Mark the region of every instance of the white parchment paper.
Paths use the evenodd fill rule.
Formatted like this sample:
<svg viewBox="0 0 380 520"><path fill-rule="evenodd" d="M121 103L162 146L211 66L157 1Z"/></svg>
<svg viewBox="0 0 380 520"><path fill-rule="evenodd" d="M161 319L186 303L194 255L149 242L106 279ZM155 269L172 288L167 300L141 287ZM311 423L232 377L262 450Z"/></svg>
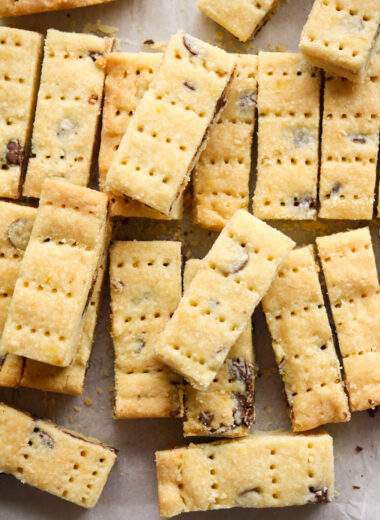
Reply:
<svg viewBox="0 0 380 520"><path fill-rule="evenodd" d="M27 389L0 389L0 399L42 416L49 417L60 425L72 428L97 438L120 449L119 458L97 507L91 512L22 484L12 477L0 474L0 520L39 519L72 520L152 520L158 518L157 495L154 456L155 450L184 443L181 420L172 419L114 421L111 406L113 379L112 343L109 334L109 294L107 277L96 332L96 339L83 397L74 397L43 393ZM286 0L252 43L242 45L221 28L203 16L195 7L196 0L119 0L108 5L9 19L0 20L0 24L43 31L50 27L70 31L80 31L88 24L101 23L118 28L117 34L121 51L138 52L144 40L166 41L179 27L212 43L217 43L232 52L256 52L260 49L275 50L279 44L287 50L296 51L302 26L314 0ZM220 520L294 520L380 520L380 481L379 477L380 449L378 441L380 430L380 412L372 417L366 412L354 413L350 423L326 426L334 438L336 471L336 485L339 495L334 503L326 505L310 505L296 508L257 510L234 509L183 515L178 518ZM254 314L254 338L257 360L261 375L256 382L256 427L265 430L289 427L281 383L277 370L264 317L260 308ZM180 223L165 224L133 220L117 225L116 236L127 239L183 239L185 256L202 257L208 250L216 235L193 226L187 209L186 218ZM312 243L316 236L367 224L366 223L297 223L272 223L302 244ZM374 221L370 224L377 254L379 249L378 223ZM84 403L84 397L91 398L91 406ZM255 172L255 142L253 151ZM252 173L252 188L256 176ZM363 448L359 453L356 449L357 445ZM293 469L289 466L289 480Z"/></svg>

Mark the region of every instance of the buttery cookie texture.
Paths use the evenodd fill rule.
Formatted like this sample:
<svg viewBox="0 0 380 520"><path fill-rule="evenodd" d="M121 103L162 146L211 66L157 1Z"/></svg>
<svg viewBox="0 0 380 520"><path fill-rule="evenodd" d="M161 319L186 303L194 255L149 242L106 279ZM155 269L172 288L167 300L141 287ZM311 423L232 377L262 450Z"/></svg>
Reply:
<svg viewBox="0 0 380 520"><path fill-rule="evenodd" d="M280 373L284 383L289 412L294 431L306 431L330 422L348 421L350 417L347 397L340 373L339 362L335 350L330 326L318 277L317 266L314 257L312 246L307 246L292 251L281 267L277 276L263 300L263 307L272 339L272 343Z"/></svg>
<svg viewBox="0 0 380 520"><path fill-rule="evenodd" d="M374 47L380 24L380 4L378 0L315 0L310 14L301 34L300 49L306 59L316 66L324 69L329 72L356 82L362 82L365 78L371 52Z"/></svg>
<svg viewBox="0 0 380 520"><path fill-rule="evenodd" d="M34 418L28 414L0 402L0 443L1 447L0 462L0 473L7 473L13 475L22 482L30 485L86 508L91 508L95 506L102 492L117 457L116 450L102 444L95 439L85 437L78 433L60 428L50 422Z"/></svg>
<svg viewBox="0 0 380 520"><path fill-rule="evenodd" d="M223 363L230 349L243 331L255 308L269 288L281 263L287 256L295 243L286 236L243 210L238 210L227 224L202 262L194 278L185 292L172 318L156 341L155 350L159 359L181 374L198 390L205 390L210 384Z"/></svg>
<svg viewBox="0 0 380 520"><path fill-rule="evenodd" d="M125 133L129 123L136 110L138 104L146 92L162 59L162 53L109 53L106 58L106 74L101 141L99 155L99 183L101 191L105 191L106 176L116 152ZM120 196L109 191L110 207L110 216L115 218L136 217L142 217L156 219L182 219L182 197L175 203L169 217L134 200L124 196Z"/></svg>
<svg viewBox="0 0 380 520"><path fill-rule="evenodd" d="M47 33L40 85L33 128L31 151L23 191L23 196L39 198L44 179L51 176L62 177L75 184L84 186L88 183L98 120L101 110L105 73L105 55L111 48L112 40L87 34L66 33L50 29Z"/></svg>
<svg viewBox="0 0 380 520"><path fill-rule="evenodd" d="M245 42L253 38L260 29L269 19L273 15L281 0L262 0L258 1L246 0L236 0L232 2L229 0L198 0L197 7L207 16L230 32L241 41Z"/></svg>
<svg viewBox="0 0 380 520"><path fill-rule="evenodd" d="M115 0L16 0L1 0L0 11L0 17L20 16L25 15L42 12L76 8L99 4L108 3Z"/></svg>
<svg viewBox="0 0 380 520"><path fill-rule="evenodd" d="M306 434L293 434L285 432L257 432L248 438L213 442L155 452L156 458L160 517L167 518L185 512L238 507L251 508L280 507L312 503L317 504L326 503L334 499L334 471L333 438L325 432L318 432Z"/></svg>
<svg viewBox="0 0 380 520"><path fill-rule="evenodd" d="M27 246L14 291L0 346L2 352L20 355L46 363L63 367L68 366L73 360L84 325L84 315L92 296L103 251L107 229L107 197L99 192L74 185L60 179L47 179L44 184L40 202L31 237Z"/></svg>
<svg viewBox="0 0 380 520"><path fill-rule="evenodd" d="M68 367L58 367L30 359L26 359L20 385L21 386L52 392L75 395L79 395L83 393L86 374L91 353L102 287L107 256L107 248L105 247L97 273L96 280L87 308L83 317L83 328L78 343L74 359ZM105 237L107 242L109 237Z"/></svg>
<svg viewBox="0 0 380 520"><path fill-rule="evenodd" d="M5 27L0 27L0 76L2 80L0 90L0 196L15 199L19 197L23 168L28 150L36 93L42 49L42 35L34 32Z"/></svg>
<svg viewBox="0 0 380 520"><path fill-rule="evenodd" d="M30 207L21 205L17 205L13 203L1 201L0 206L0 321L0 338L2 335L15 285L18 277L21 263L32 229L37 209ZM0 386L13 387L17 387L21 380L24 363L23 358L15 355L2 353L0 348Z"/></svg>
<svg viewBox="0 0 380 520"><path fill-rule="evenodd" d="M225 92L236 66L236 57L180 31L171 38L159 68L148 90L138 105L122 139L107 175L106 183L107 189L132 198L166 215L170 214L176 201L183 192L189 180L191 172L206 142L208 130L226 103Z"/></svg>
<svg viewBox="0 0 380 520"><path fill-rule="evenodd" d="M378 151L380 122L380 38L376 50L372 57L367 76L363 83L354 83L340 77L326 73L324 91L324 111L322 123L321 165L319 193L320 201L319 217L327 219L371 220L373 216L374 196L376 180L376 167Z"/></svg>
<svg viewBox="0 0 380 520"><path fill-rule="evenodd" d="M328 236L317 238L317 245L322 264L328 294L337 333L339 345L343 360L343 364L351 409L353 411L364 410L380 404L380 290L369 228L363 228L356 230L339 233Z"/></svg>
<svg viewBox="0 0 380 520"><path fill-rule="evenodd" d="M317 189L321 77L319 71L302 58L301 54L288 53L260 52L259 56L258 69L258 142L257 181L253 201L253 214L262 219L285 219L296 220L315 219L317 215Z"/></svg>
<svg viewBox="0 0 380 520"><path fill-rule="evenodd" d="M174 417L183 415L182 392L182 378L154 358L155 343L177 306L181 296L181 246L180 242L163 241L141 242L122 242L116 241L111 251L110 271L112 321L112 333L115 351L115 394L114 415L116 419L150 417Z"/></svg>
<svg viewBox="0 0 380 520"><path fill-rule="evenodd" d="M193 173L193 209L194 219L196 223L206 228L220 231L238 209L248 210L249 198L249 179L251 168L251 157L252 139L255 121L255 112L257 92L257 56L249 55L239 55L234 76L226 91L226 105L219 120L210 130L209 137L206 148L202 153Z"/></svg>
<svg viewBox="0 0 380 520"><path fill-rule="evenodd" d="M183 424L184 436L244 437L248 435L250 426L254 423L255 416L254 409L254 392L255 372L251 322L249 321L241 334L230 350L224 362L207 390L203 391L194 389L191 385L186 385L184 389L185 415L185 420ZM190 284L201 264L200 260L192 259L187 261L184 274L184 290ZM215 307L221 302L215 301Z"/></svg>

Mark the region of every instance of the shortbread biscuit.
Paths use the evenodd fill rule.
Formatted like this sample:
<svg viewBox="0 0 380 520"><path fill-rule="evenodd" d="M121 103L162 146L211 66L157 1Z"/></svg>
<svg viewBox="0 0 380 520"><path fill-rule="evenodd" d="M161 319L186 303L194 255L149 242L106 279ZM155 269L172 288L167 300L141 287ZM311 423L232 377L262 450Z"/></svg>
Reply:
<svg viewBox="0 0 380 520"><path fill-rule="evenodd" d="M378 0L315 0L313 7L301 35L300 48L305 58L316 66L324 69L330 73L342 76L352 81L359 82L364 81L368 62L380 27L380 4Z"/></svg>
<svg viewBox="0 0 380 520"><path fill-rule="evenodd" d="M355 411L367 409L380 404L380 290L369 228L362 228L357 230L339 233L332 235L318 238L317 243L322 266L342 357L351 410Z"/></svg>
<svg viewBox="0 0 380 520"><path fill-rule="evenodd" d="M20 188L26 156L28 152L39 71L42 49L42 35L34 32L5 27L0 27L0 156L0 197L19 198Z"/></svg>
<svg viewBox="0 0 380 520"><path fill-rule="evenodd" d="M232 2L229 0L198 0L197 7L207 16L230 32L241 41L245 42L253 38L274 13L281 0L262 0L258 1L246 0L236 0Z"/></svg>
<svg viewBox="0 0 380 520"><path fill-rule="evenodd" d="M324 110L322 128L321 165L320 186L319 190L320 204L319 217L329 219L371 219L373 215L374 195L376 179L376 167L378 151L380 120L380 45L378 46L379 53L374 53L368 71L369 75L365 82L360 84L351 82L336 76L326 75L324 93Z"/></svg>
<svg viewBox="0 0 380 520"><path fill-rule="evenodd" d="M331 422L344 422L350 419L348 401L340 373L339 362L335 349L327 313L325 308L312 246L308 246L292 251L281 267L277 276L262 302L267 322L272 338L272 344L279 369L284 385L290 416L294 431L306 431Z"/></svg>
<svg viewBox="0 0 380 520"><path fill-rule="evenodd" d="M210 126L218 117L220 111L225 105L225 91L231 79L236 63L236 57L180 31L171 38L159 68L148 90L139 104L126 130L108 173L106 183L107 188L117 193L131 197L164 214L169 216L175 202L183 192L189 180L190 174L206 142L207 132Z"/></svg>
<svg viewBox="0 0 380 520"><path fill-rule="evenodd" d="M140 100L148 89L154 74L162 59L162 53L112 53L106 56L106 73L101 141L99 156L99 181L100 189L104 191L107 173L110 167L116 151ZM182 197L177 201L168 217L128 197L122 197L110 192L110 216L115 218L138 217L157 219L180 219L182 215Z"/></svg>
<svg viewBox="0 0 380 520"><path fill-rule="evenodd" d="M242 333L230 350L222 366L217 373L215 378L206 391L195 390L191 385L186 385L184 395L185 409L184 436L203 436L242 437L248 435L250 425L254 423L255 418L254 407L254 388L255 372L251 321L249 321ZM184 274L184 290L190 284L201 264L201 260L192 259L187 261Z"/></svg>
<svg viewBox="0 0 380 520"><path fill-rule="evenodd" d="M46 363L63 367L70 364L75 354L83 327L83 318L93 292L97 276L96 269L103 251L105 235L107 231L107 197L102 193L82 187L76 186L60 179L45 179L39 207L29 243L26 250L14 291L0 347L3 352L16 354Z"/></svg>
<svg viewBox="0 0 380 520"><path fill-rule="evenodd" d="M334 471L333 438L325 432L318 432L306 434L297 434L278 432L258 432L247 438L200 444L190 444L189 446L156 452L156 458L160 517L167 518L183 512L240 507L250 508L279 507L312 503L318 504L330 502L334 497Z"/></svg>
<svg viewBox="0 0 380 520"><path fill-rule="evenodd" d="M239 210L227 224L202 262L199 269L182 298L176 311L156 343L156 353L159 359L184 376L196 389L205 390L210 384L223 363L230 349L242 332L255 308L267 291L278 270L279 266L294 246L294 242L286 236L262 222L243 210Z"/></svg>
<svg viewBox="0 0 380 520"><path fill-rule="evenodd" d="M112 40L87 34L66 33L50 29L45 40L45 49L32 138L31 151L23 191L23 196L39 198L44 179L51 176L62 177L75 184L84 186L88 183L98 119L101 110L105 72L105 55L110 49Z"/></svg>
<svg viewBox="0 0 380 520"><path fill-rule="evenodd" d="M258 77L259 88L258 99L258 145L257 180L253 203L253 213L260 219L315 219L317 214L317 189L320 105L320 91L321 81L320 72L303 59L301 55L296 53L275 53L263 52L259 54Z"/></svg>
<svg viewBox="0 0 380 520"><path fill-rule="evenodd" d="M219 121L210 130L209 137L206 148L202 153L193 173L193 183L194 219L196 223L208 229L221 230L229 219L239 209L248 210L249 198L249 180L251 168L251 158L252 138L254 127L257 90L257 56L249 55L239 55L234 77L226 91L226 106Z"/></svg>
<svg viewBox="0 0 380 520"><path fill-rule="evenodd" d="M181 244L177 242L161 241L135 242L116 242L111 251L110 272L112 323L112 333L115 351L115 394L114 415L116 419L148 417L178 417L183 415L182 394L182 378L154 358L154 346L158 338L177 306L181 296Z"/></svg>
<svg viewBox="0 0 380 520"><path fill-rule="evenodd" d="M83 329L79 341L75 356L71 364L67 367L61 368L30 359L26 359L23 373L20 385L26 387L52 392L75 395L79 395L83 393L86 374L91 353L98 311L102 289L104 274L108 253L107 248L109 240L109 232L105 238L104 250L99 266L95 284L89 304L83 318Z"/></svg>
<svg viewBox="0 0 380 520"><path fill-rule="evenodd" d="M7 317L10 304L24 252L28 242L36 214L36 209L28 206L18 205L8 202L0 201L0 337L1 337ZM24 360L18 356L3 354L0 350L0 386L13 387L17 387L21 381Z"/></svg>
<svg viewBox="0 0 380 520"><path fill-rule="evenodd" d="M42 12L76 8L99 4L108 3L115 0L16 0L1 0L0 11L0 17L4 17L19 16Z"/></svg>
<svg viewBox="0 0 380 520"><path fill-rule="evenodd" d="M13 475L22 482L30 485L86 508L91 508L95 506L102 492L117 457L116 449L107 446L92 438L87 438L76 432L61 428L48 421L35 418L28 414L0 402L0 473L8 473Z"/></svg>

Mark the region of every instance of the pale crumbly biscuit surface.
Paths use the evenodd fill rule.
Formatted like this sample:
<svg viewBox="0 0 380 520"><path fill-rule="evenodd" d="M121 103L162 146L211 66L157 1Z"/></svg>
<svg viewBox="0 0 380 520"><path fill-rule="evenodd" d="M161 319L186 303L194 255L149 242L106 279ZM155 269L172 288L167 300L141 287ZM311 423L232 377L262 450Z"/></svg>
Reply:
<svg viewBox="0 0 380 520"><path fill-rule="evenodd" d="M321 168L319 193L320 201L319 217L329 219L347 219L351 220L366 219L370 220L373 215L374 195L376 179L376 168L379 140L380 116L380 38L377 51L373 55L366 80L362 83L354 83L340 77L326 74L324 92L324 111L322 125Z"/></svg>
<svg viewBox="0 0 380 520"><path fill-rule="evenodd" d="M63 367L70 364L74 356L83 327L83 317L95 285L96 271L104 244L104 236L107 231L107 197L102 193L82 187L76 186L60 179L47 179L44 184L39 207L29 243L26 250L15 287L1 343L1 351L24 356L46 363Z"/></svg>
<svg viewBox="0 0 380 520"><path fill-rule="evenodd" d="M19 197L24 163L28 150L37 86L42 49L42 35L34 32L5 27L0 27L0 141L0 196L15 199Z"/></svg>
<svg viewBox="0 0 380 520"><path fill-rule="evenodd" d="M17 3L13 0L2 0L0 7L0 17L20 16L42 12L76 8L107 3L115 0L17 0Z"/></svg>
<svg viewBox="0 0 380 520"><path fill-rule="evenodd" d="M67 33L50 29L45 40L45 49L32 138L31 151L23 191L23 196L39 198L44 179L51 176L62 177L75 184L86 186L89 179L94 144L102 102L105 71L105 55L110 49L112 42L109 38L101 38L88 34Z"/></svg>
<svg viewBox="0 0 380 520"><path fill-rule="evenodd" d="M175 313L163 332L157 340L156 353L159 359L181 374L197 389L204 390L210 385L225 359L230 349L244 329L254 310L268 289L277 272L278 267L294 246L294 242L286 236L244 211L240 209L227 224L202 262L194 278L185 292Z"/></svg>
<svg viewBox="0 0 380 520"><path fill-rule="evenodd" d="M272 339L272 343L280 373L283 381L290 415L294 431L306 431L330 422L341 422L350 420L348 401L340 373L339 362L335 350L330 326L319 281L317 268L312 247L308 246L292 251L281 267L277 276L263 300L263 307Z"/></svg>
<svg viewBox="0 0 380 520"><path fill-rule="evenodd" d="M252 137L254 128L257 91L257 56L249 55L239 55L236 69L232 80L226 91L226 105L219 120L210 130L209 137L206 148L202 153L193 173L193 212L195 222L206 228L220 231L238 209L248 209L249 199L249 179L251 167L251 159Z"/></svg>
<svg viewBox="0 0 380 520"><path fill-rule="evenodd" d="M104 445L94 439L87 438L78 433L62 429L50 422L34 418L28 414L2 403L0 403L0 472L12 474L22 482L30 485L86 508L91 508L95 506L102 492L117 456L114 449Z"/></svg>
<svg viewBox="0 0 380 520"><path fill-rule="evenodd" d="M115 353L115 395L114 414L116 419L146 417L174 417L183 415L182 394L182 378L154 358L154 349L156 342L177 306L181 296L181 244L177 242L161 241L135 242L116 242L111 251L110 272L112 323L112 331Z"/></svg>
<svg viewBox="0 0 380 520"><path fill-rule="evenodd" d="M108 172L106 182L107 188L120 194L128 196L166 215L170 214L176 201L183 192L189 180L190 174L198 158L207 137L207 131L225 104L225 90L231 79L236 63L236 57L180 31L171 38L161 63L148 90L139 104L128 126Z"/></svg>
<svg viewBox="0 0 380 520"><path fill-rule="evenodd" d="M317 214L317 193L320 89L321 83L320 72L296 53L275 53L263 52L259 54L258 75L259 90L258 97L258 144L257 181L253 201L253 214L262 219L288 219L292 220L315 219Z"/></svg>
<svg viewBox="0 0 380 520"><path fill-rule="evenodd" d="M242 437L248 435L250 425L254 423L255 416L254 409L254 388L255 372L251 322L249 321L242 333L230 350L222 366L217 373L215 378L206 391L195 390L191 385L186 385L184 389L185 419L183 426L185 436L203 436ZM187 261L184 274L184 291L187 288L200 266L201 260L192 259Z"/></svg>
<svg viewBox="0 0 380 520"><path fill-rule="evenodd" d="M314 65L355 82L360 82L364 80L369 59L379 30L380 20L380 5L378 0L315 0L310 14L301 34L300 47L302 54Z"/></svg>
<svg viewBox="0 0 380 520"><path fill-rule="evenodd" d="M326 433L295 434L284 432L257 432L248 438L201 444L156 452L159 504L161 517L167 518L183 512L238 507L280 507L313 503L325 503L334 499L334 472L333 439Z"/></svg>
<svg viewBox="0 0 380 520"><path fill-rule="evenodd" d="M101 190L105 191L106 176L110 166L131 118L134 114L138 104L146 92L162 59L162 53L110 53L106 58L106 73L101 141L99 156L99 184ZM168 217L132 199L109 192L110 206L110 216L118 218L135 217L142 217L156 219L178 219L182 217L182 199L177 201Z"/></svg>
<svg viewBox="0 0 380 520"><path fill-rule="evenodd" d="M75 395L79 395L83 393L86 374L92 349L94 335L103 283L104 273L106 266L108 253L107 248L109 241L109 233L105 237L103 252L99 266L97 270L96 281L89 302L83 318L83 327L74 359L69 366L63 368L51 365L30 359L26 359L21 381L20 385L26 387L33 388L45 391Z"/></svg>
<svg viewBox="0 0 380 520"><path fill-rule="evenodd" d="M36 214L36 209L28 206L18 205L8 202L0 201L0 337L1 337L7 317L10 304L25 249L28 242ZM0 386L15 387L19 385L21 379L24 362L23 358L11 354L7 355L0 352Z"/></svg>
<svg viewBox="0 0 380 520"><path fill-rule="evenodd" d="M236 0L232 2L229 0L198 0L197 7L207 16L230 32L241 41L245 42L253 38L260 29L268 20L272 15L282 0L262 0L258 1L246 0Z"/></svg>
<svg viewBox="0 0 380 520"><path fill-rule="evenodd" d="M343 359L343 363L351 410L354 411L367 409L380 404L380 319L379 315L380 297L380 290L370 234L368 227L318 238L317 243L338 338L340 349Z"/></svg>

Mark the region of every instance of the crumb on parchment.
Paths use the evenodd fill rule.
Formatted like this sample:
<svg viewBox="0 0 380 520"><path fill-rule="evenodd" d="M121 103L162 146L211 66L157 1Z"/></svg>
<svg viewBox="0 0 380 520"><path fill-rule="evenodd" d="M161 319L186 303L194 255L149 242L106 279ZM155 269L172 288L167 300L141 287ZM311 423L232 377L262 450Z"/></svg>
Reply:
<svg viewBox="0 0 380 520"><path fill-rule="evenodd" d="M90 406L92 405L92 401L89 397L85 397L84 399L84 403L86 406Z"/></svg>
<svg viewBox="0 0 380 520"><path fill-rule="evenodd" d="M98 386L96 389L96 390L99 395L103 394L103 390L102 388Z"/></svg>
<svg viewBox="0 0 380 520"><path fill-rule="evenodd" d="M80 406L74 406L74 410L77 412L80 412L81 409Z"/></svg>

